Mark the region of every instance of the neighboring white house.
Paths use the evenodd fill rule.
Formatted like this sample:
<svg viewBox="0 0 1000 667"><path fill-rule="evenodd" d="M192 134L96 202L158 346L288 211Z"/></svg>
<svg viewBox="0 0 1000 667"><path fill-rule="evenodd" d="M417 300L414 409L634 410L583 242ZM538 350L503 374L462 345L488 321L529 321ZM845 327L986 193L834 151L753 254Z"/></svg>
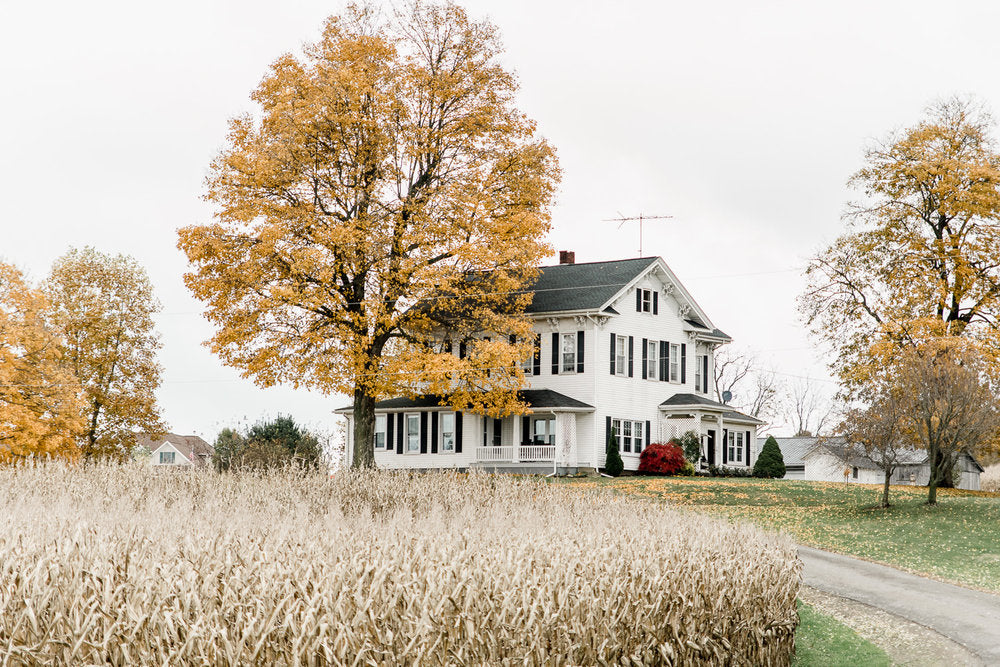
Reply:
<svg viewBox="0 0 1000 667"><path fill-rule="evenodd" d="M194 435L184 436L171 433L167 433L152 437L147 434L137 434L137 445L147 448L151 453L149 460L150 465L154 466L173 467L202 466L210 464L214 450L212 446L199 436Z"/></svg>
<svg viewBox="0 0 1000 667"><path fill-rule="evenodd" d="M847 448L842 437L827 438L812 438L813 444L803 456L805 480L874 484L884 484L884 472L870 459ZM926 450L914 450L903 451L900 465L895 469L890 484L927 486L930 476L930 467ZM961 489L980 490L980 474L984 470L974 457L966 453L961 453L955 466L960 474L955 480L956 487ZM783 456L786 449L782 446Z"/></svg>
<svg viewBox="0 0 1000 667"><path fill-rule="evenodd" d="M534 358L526 361L527 386L519 395L531 408L531 413L496 419L443 407L438 397L394 398L376 403L375 456L378 467L423 469L480 467L524 472L573 472L581 468L603 468L608 433L615 428L626 471L638 469L640 452L651 442L664 442L691 429L701 434L704 463L740 467L750 466L759 421L709 398L716 349L732 339L717 328L660 257L576 264L572 253L562 252L559 265L544 267L532 287L533 299L526 312L533 318L536 341ZM348 418L346 453L352 451L352 406L336 410Z"/></svg>

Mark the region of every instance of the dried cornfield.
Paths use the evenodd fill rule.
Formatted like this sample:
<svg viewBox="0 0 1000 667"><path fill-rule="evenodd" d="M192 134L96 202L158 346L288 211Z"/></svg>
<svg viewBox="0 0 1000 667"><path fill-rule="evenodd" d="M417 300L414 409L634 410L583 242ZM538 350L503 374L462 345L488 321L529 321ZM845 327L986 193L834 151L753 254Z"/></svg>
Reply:
<svg viewBox="0 0 1000 667"><path fill-rule="evenodd" d="M223 475L207 472L157 475L132 467L69 467L51 465L0 470L0 664L426 664L765 664L788 665L793 648L799 568L792 542L751 527L689 514L649 501L564 488L535 479L452 474L344 473L332 478L289 474Z"/></svg>

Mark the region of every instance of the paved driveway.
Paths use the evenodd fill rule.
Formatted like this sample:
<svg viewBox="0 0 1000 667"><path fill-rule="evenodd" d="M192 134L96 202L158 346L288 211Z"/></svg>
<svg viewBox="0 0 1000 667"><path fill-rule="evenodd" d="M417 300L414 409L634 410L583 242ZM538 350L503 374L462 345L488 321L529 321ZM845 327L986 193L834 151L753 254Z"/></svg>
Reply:
<svg viewBox="0 0 1000 667"><path fill-rule="evenodd" d="M888 567L800 545L799 556L803 563L803 584L822 591L879 608L932 629L964 646L990 665L1000 665L1000 596L980 592L910 574Z"/></svg>

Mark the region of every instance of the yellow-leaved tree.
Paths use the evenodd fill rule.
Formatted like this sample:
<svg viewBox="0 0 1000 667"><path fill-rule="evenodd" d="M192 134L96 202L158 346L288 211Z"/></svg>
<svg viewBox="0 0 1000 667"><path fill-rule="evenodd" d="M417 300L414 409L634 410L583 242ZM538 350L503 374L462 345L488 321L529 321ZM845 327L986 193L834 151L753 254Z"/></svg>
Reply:
<svg viewBox="0 0 1000 667"><path fill-rule="evenodd" d="M938 341L960 340L965 348L973 346L980 357L995 368L1000 364L1000 157L992 131L994 125L988 113L970 100L952 99L930 105L923 120L868 149L865 166L851 178L851 184L863 192L863 201L852 204L847 215L848 231L811 259L807 270L808 286L799 303L814 332L837 352L832 368L838 374L849 397L863 393L873 384L885 383L885 376L904 353ZM954 464L946 457L932 462L936 479L944 477L936 467Z"/></svg>
<svg viewBox="0 0 1000 667"><path fill-rule="evenodd" d="M73 249L56 261L43 288L50 303L50 318L61 334L64 342L64 362L84 390L85 405L83 411L85 423L80 439L80 449L86 458L125 458L135 443L135 431L157 433L164 430L155 396L162 373L155 356L161 344L151 316L161 308L145 271L131 256L105 254L89 248Z"/></svg>
<svg viewBox="0 0 1000 667"><path fill-rule="evenodd" d="M499 62L502 49L495 27L472 19L457 5L416 3L385 15L369 6L350 5L341 16L329 19L319 41L305 48L303 57L287 55L277 60L252 96L260 112L232 120L228 144L212 165L206 198L217 205L216 222L180 229L179 245L195 269L185 277L192 292L207 304L207 316L218 328L210 343L214 352L263 386L284 383L352 394L355 415L353 465L373 466L374 401L389 394L438 393L456 407L499 415L524 408L515 397L524 380L518 363L532 352L530 325L522 312L530 297L518 294L548 252L542 240L549 227L549 208L560 173L553 148L535 134L535 124L514 106L517 81Z"/></svg>
<svg viewBox="0 0 1000 667"><path fill-rule="evenodd" d="M0 263L0 462L15 462L30 457L58 457L72 459L78 458L77 436L83 431L80 388L72 374L62 362L61 340L46 318L48 304L43 294L28 284L23 275L12 265Z"/></svg>

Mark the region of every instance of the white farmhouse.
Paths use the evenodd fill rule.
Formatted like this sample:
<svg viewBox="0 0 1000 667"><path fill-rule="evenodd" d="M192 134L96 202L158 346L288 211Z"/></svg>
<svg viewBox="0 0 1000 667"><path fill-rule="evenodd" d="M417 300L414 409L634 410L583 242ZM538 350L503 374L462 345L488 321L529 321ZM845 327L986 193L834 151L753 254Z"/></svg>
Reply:
<svg viewBox="0 0 1000 667"><path fill-rule="evenodd" d="M562 252L559 265L543 267L533 287L533 301L526 311L533 318L536 344L534 357L525 364L529 382L520 397L531 407L531 413L497 419L442 407L440 397L394 398L376 403L375 456L379 468L441 469L478 467L518 472L567 472L604 467L607 436L614 427L626 470L637 470L641 451L651 442L664 442L691 429L702 435L703 464L748 467L756 453L756 429L762 422L708 398L716 348L732 340L716 326L660 257L576 264L572 252ZM353 437L352 407L337 410L348 418L347 438ZM354 450L349 440L345 452Z"/></svg>
<svg viewBox="0 0 1000 667"><path fill-rule="evenodd" d="M173 468L206 466L210 463L214 450L212 446L199 436L193 435L185 436L172 433L153 435L147 434L137 434L137 445L148 449L151 453L149 464L155 467Z"/></svg>

